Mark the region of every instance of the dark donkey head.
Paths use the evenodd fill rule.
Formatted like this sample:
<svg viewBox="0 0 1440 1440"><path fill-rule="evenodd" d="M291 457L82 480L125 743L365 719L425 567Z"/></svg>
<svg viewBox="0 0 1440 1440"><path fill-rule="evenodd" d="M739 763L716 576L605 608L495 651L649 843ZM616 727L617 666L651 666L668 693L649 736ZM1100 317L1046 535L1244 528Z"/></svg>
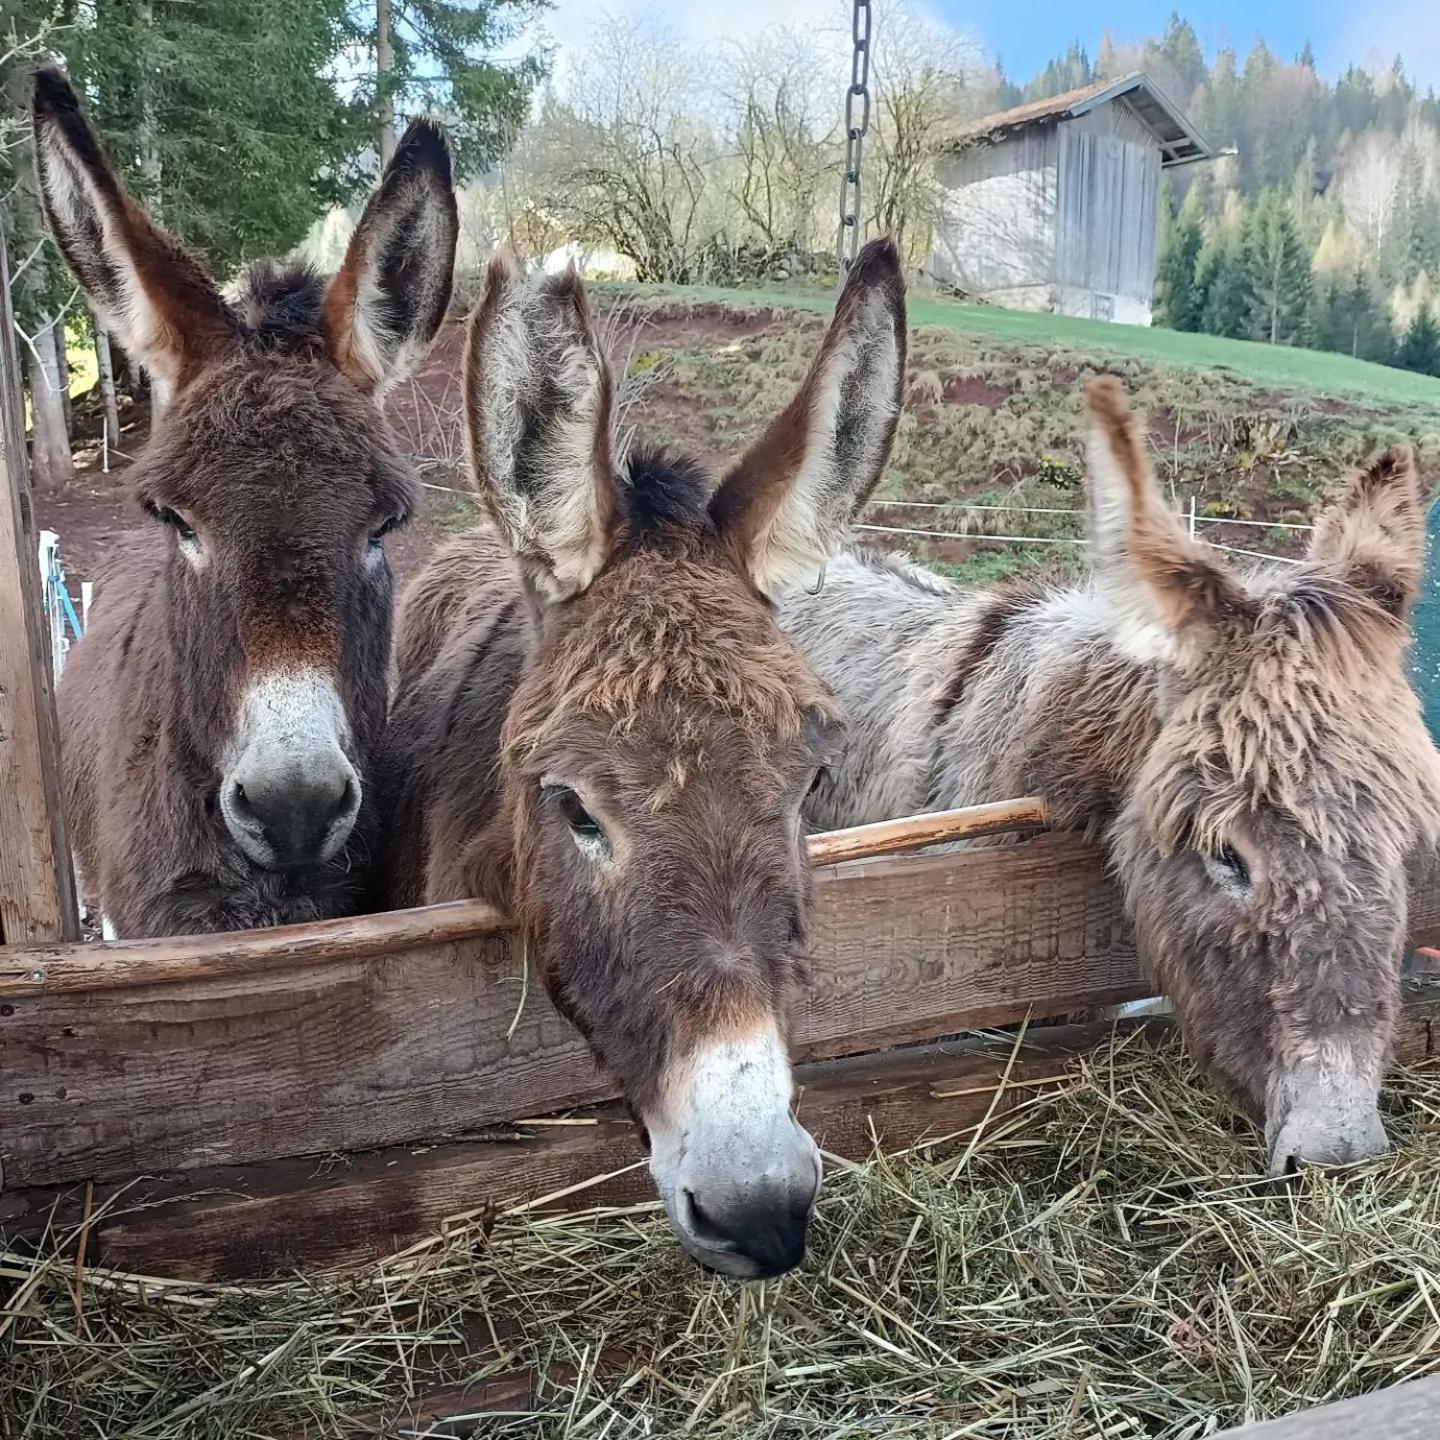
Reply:
<svg viewBox="0 0 1440 1440"><path fill-rule="evenodd" d="M905 351L903 286L894 247L880 241L856 260L815 363L789 406L715 486L697 465L640 451L623 461L612 452L611 382L575 275L525 282L505 260L493 265L470 331L466 392L476 486L520 567L535 615L536 645L507 712L503 741L506 891L552 996L617 1080L648 1133L651 1169L679 1239L704 1264L742 1277L781 1273L798 1263L821 1169L817 1149L790 1114L789 1010L802 980L811 887L800 805L836 747L841 720L832 697L777 626L771 601L789 586L817 577L885 463L898 419Z"/></svg>
<svg viewBox="0 0 1440 1440"><path fill-rule="evenodd" d="M418 356L443 319L450 292L457 224L448 156L441 134L427 122L412 123L359 223L344 262L328 286L303 267L255 266L234 305L119 186L64 74L47 67L35 77L35 141L44 206L61 249L105 324L148 369L167 413L135 471L134 490L145 511L173 537L165 594L172 645L187 681L180 689L195 785L214 789L228 833L252 863L271 869L303 868L332 858L348 838L361 803L360 768L384 721L391 614L390 577L381 537L410 514L415 482L394 447L377 398Z"/></svg>
<svg viewBox="0 0 1440 1440"><path fill-rule="evenodd" d="M1304 1162L1341 1163L1374 1155L1387 1145L1376 1101L1397 1018L1407 910L1407 860L1434 844L1440 824L1440 759L1427 733L1405 664L1410 609L1419 589L1424 555L1424 507L1412 454L1403 448L1384 455L1320 516L1305 564L1246 578L1186 535L1150 474L1141 433L1112 380L1091 385L1095 566L1103 600L1120 647L1156 669L1157 731L1132 780L1114 831L1115 859L1142 940L1164 981L1200 1060L1264 1127L1275 1173Z"/></svg>

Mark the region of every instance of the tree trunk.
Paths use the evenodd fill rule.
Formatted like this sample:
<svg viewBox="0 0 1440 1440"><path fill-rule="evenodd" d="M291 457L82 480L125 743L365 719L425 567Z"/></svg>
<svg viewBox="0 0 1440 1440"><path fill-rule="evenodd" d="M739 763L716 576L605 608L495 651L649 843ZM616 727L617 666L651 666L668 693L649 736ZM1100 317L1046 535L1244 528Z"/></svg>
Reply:
<svg viewBox="0 0 1440 1440"><path fill-rule="evenodd" d="M57 322L52 322L40 328L35 338L33 354L29 356L33 449L37 482L51 487L60 485L73 477L73 464L61 397L56 341Z"/></svg>
<svg viewBox="0 0 1440 1440"><path fill-rule="evenodd" d="M158 150L156 108L153 84L146 67L145 52L154 53L152 36L142 49L137 70L140 105L138 133L139 167L146 184L145 204L153 216L163 218L163 207L161 203L161 163ZM138 15L146 32L153 29L153 0L138 0Z"/></svg>
<svg viewBox="0 0 1440 1440"><path fill-rule="evenodd" d="M68 342L68 331L62 318L54 327L60 400L63 412L65 431L68 438L73 431L73 417L70 392L71 378L67 352Z"/></svg>
<svg viewBox="0 0 1440 1440"><path fill-rule="evenodd" d="M391 34L391 0L377 0L376 45L377 118L378 125L377 140L381 171L389 164L396 148L394 95L390 88L394 62Z"/></svg>
<svg viewBox="0 0 1440 1440"><path fill-rule="evenodd" d="M120 429L114 374L113 357L108 332L97 320L95 334L98 373L107 443L111 451L119 445Z"/></svg>

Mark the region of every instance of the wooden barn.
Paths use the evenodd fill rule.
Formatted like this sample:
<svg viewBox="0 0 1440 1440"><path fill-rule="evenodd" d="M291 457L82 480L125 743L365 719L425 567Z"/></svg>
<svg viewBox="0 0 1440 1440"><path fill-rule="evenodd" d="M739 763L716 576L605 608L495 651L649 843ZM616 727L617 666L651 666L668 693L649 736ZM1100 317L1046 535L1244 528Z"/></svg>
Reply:
<svg viewBox="0 0 1440 1440"><path fill-rule="evenodd" d="M1162 170L1211 158L1216 151L1148 77L1137 72L978 119L951 138L937 168L943 196L928 268L935 278L978 298L1008 307L1140 324L1151 322Z"/></svg>

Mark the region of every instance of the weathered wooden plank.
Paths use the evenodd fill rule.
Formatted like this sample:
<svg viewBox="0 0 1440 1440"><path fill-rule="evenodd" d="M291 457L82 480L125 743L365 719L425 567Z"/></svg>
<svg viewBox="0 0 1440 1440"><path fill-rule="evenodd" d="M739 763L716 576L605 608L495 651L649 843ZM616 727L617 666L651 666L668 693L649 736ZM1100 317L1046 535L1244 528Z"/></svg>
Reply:
<svg viewBox="0 0 1440 1440"><path fill-rule="evenodd" d="M1308 1409L1284 1418L1222 1431L1213 1440L1434 1440L1440 1433L1440 1376L1429 1376L1323 1407Z"/></svg>
<svg viewBox="0 0 1440 1440"><path fill-rule="evenodd" d="M0 998L51 995L66 991L99 991L139 985L272 974L280 969L312 967L444 943L491 937L509 928L509 920L495 907L473 899L410 909L250 931L85 944L71 943L9 945L0 952ZM902 853L934 844L1044 828L1048 817L1044 801L1031 797L893 819L815 835L807 842L812 865L823 866L855 859Z"/></svg>
<svg viewBox="0 0 1440 1440"><path fill-rule="evenodd" d="M254 977L206 978L183 983L11 999L0 1002L0 1081L7 1104L0 1128L0 1159L10 1186L63 1182L450 1138L511 1118L610 1097L578 1038L533 985L518 1021L520 963L503 938L435 946ZM1133 998L1144 990L1116 895L1093 854L1073 837L1045 835L1018 846L865 862L818 872L813 985L798 1019L800 1053L809 1059L851 1053L1034 1014L1054 1014Z"/></svg>
<svg viewBox="0 0 1440 1440"><path fill-rule="evenodd" d="M621 1105L586 1110L574 1125L516 1127L489 1139L418 1149L401 1147L334 1159L319 1168L313 1158L177 1174L129 1187L123 1203L135 1213L93 1227L88 1251L97 1263L135 1272L210 1278L326 1268L373 1258L440 1231L445 1221L460 1214L494 1212L567 1191L555 1209L655 1199L634 1126ZM951 1145L993 1109L996 1118L1037 1092L1036 1081L1053 1081L1069 1060L1110 1035L1110 1025L1049 1027L1033 1032L1018 1057L1005 1042L954 1041L803 1066L799 1073L798 1114L823 1148L848 1158L864 1158L877 1140L888 1149L912 1146L924 1138ZM10 1196L7 1229L13 1236L51 1222L56 1191ZM1011 1073L997 1100L995 1093L1008 1066ZM95 1199L102 1207L110 1193L102 1189Z"/></svg>
<svg viewBox="0 0 1440 1440"><path fill-rule="evenodd" d="M610 1097L578 1038L533 984L519 1019L521 966L505 938L496 937L247 976L0 1000L0 1163L8 1186L40 1185L466 1137L496 1123ZM1053 1016L1137 998L1147 992L1117 897L1094 854L1073 837L1045 835L1015 846L856 863L818 872L812 987L797 1020L801 1058L834 1057L1021 1018ZM1439 927L1434 887L1420 876L1414 905L1417 935L1432 938Z"/></svg>
<svg viewBox="0 0 1440 1440"><path fill-rule="evenodd" d="M64 814L48 643L42 629L38 566L29 495L29 479L7 259L0 239L0 464L3 493L0 497L0 941L78 939L78 916Z"/></svg>
<svg viewBox="0 0 1440 1440"><path fill-rule="evenodd" d="M256 1276L298 1268L312 1270L370 1260L440 1232L452 1216L500 1211L553 1195L546 1208L574 1208L654 1199L634 1130L622 1107L610 1105L584 1112L576 1126L515 1125L483 1139L431 1147L397 1147L359 1155L296 1159L167 1175L124 1187L124 1213L94 1226L89 1253L96 1262L135 1272L201 1278ZM799 1113L827 1151L858 1160L869 1154L875 1138L888 1151L924 1143L941 1153L965 1141L994 1104L994 1118L1002 1116L1111 1034L1110 1023L1031 1029L997 1099L996 1088L1012 1059L1006 1042L947 1042L801 1067ZM80 1195L44 1188L0 1197L0 1228L13 1238L33 1238L49 1227L74 1225ZM1440 1012L1440 994L1431 986L1413 995L1403 1014L1396 1046L1397 1060L1410 1064L1434 1055L1432 1024ZM1156 1018L1126 1024L1156 1038L1171 1033L1172 1021ZM114 1188L100 1187L95 1204L102 1214Z"/></svg>

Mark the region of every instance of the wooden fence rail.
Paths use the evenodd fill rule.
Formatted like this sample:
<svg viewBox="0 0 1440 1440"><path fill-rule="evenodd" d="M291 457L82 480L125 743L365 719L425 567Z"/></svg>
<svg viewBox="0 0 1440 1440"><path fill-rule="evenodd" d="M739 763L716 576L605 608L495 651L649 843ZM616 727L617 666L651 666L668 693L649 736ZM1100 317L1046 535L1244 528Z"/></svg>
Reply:
<svg viewBox="0 0 1440 1440"><path fill-rule="evenodd" d="M470 900L350 918L255 931L96 944L62 943L17 944L0 948L0 998L245 976L342 961L367 959L404 950L491 937L510 929L508 917L487 903ZM818 866L899 853L932 845L1042 828L1047 818L1044 803L1034 797L878 822L818 835L809 842L811 864Z"/></svg>

